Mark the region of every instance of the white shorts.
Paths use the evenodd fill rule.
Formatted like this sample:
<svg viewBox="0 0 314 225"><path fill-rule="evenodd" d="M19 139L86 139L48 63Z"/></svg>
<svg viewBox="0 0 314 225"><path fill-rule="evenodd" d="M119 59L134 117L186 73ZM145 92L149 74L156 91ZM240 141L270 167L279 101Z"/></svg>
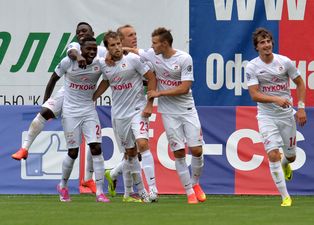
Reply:
<svg viewBox="0 0 314 225"><path fill-rule="evenodd" d="M171 151L176 151L185 148L185 142L188 147L192 147L201 146L204 144L201 126L197 112L196 110L195 112L188 114L162 114L162 118L167 137L170 147Z"/></svg>
<svg viewBox="0 0 314 225"><path fill-rule="evenodd" d="M281 147L285 156L287 157L291 157L296 155L296 124L294 116L288 118L278 118L258 117L258 123L260 134L261 134L265 149L267 153L272 150L278 149Z"/></svg>
<svg viewBox="0 0 314 225"><path fill-rule="evenodd" d="M64 87L62 87L51 97L45 102L44 103L42 106L43 107L50 109L54 114L56 118L60 115L62 108L64 97Z"/></svg>
<svg viewBox="0 0 314 225"><path fill-rule="evenodd" d="M87 144L94 143L101 143L102 141L101 128L98 116L97 114L95 115L83 117L76 117L62 118L62 122L64 130L65 137L68 149L73 148L77 148L81 145L82 141L82 133L84 136Z"/></svg>
<svg viewBox="0 0 314 225"><path fill-rule="evenodd" d="M141 116L142 111L139 111L137 114L132 117L125 118L121 119L112 119L112 125L115 135L117 143L119 146L120 152L124 153L126 148L127 149L135 147L136 140L139 139L143 138L148 140L149 138L149 122L148 118L145 118Z"/></svg>

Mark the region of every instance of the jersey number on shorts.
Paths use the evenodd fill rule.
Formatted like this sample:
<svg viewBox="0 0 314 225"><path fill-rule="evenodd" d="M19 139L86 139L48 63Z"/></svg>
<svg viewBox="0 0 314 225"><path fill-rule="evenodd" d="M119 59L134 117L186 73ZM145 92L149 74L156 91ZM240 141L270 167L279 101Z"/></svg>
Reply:
<svg viewBox="0 0 314 225"><path fill-rule="evenodd" d="M141 121L140 124L141 127L140 128L141 131L147 131L148 133L148 122Z"/></svg>
<svg viewBox="0 0 314 225"><path fill-rule="evenodd" d="M99 125L96 125L96 135L99 136L101 135L101 129Z"/></svg>
<svg viewBox="0 0 314 225"><path fill-rule="evenodd" d="M290 137L290 147L295 146L296 142L296 137Z"/></svg>

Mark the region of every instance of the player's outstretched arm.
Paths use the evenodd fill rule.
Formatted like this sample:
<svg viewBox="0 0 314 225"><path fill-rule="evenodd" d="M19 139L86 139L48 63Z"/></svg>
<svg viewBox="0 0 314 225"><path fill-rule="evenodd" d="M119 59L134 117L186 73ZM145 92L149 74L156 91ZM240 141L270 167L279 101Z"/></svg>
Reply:
<svg viewBox="0 0 314 225"><path fill-rule="evenodd" d="M137 48L126 47L122 47L123 51L128 52L129 52L139 55L139 49Z"/></svg>

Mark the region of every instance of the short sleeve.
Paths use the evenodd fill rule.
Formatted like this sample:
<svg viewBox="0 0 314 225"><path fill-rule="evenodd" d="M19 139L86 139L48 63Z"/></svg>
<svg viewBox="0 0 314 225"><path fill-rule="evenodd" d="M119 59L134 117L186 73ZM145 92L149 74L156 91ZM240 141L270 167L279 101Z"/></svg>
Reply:
<svg viewBox="0 0 314 225"><path fill-rule="evenodd" d="M254 67L252 63L250 62L249 62L246 67L245 71L245 75L247 83L247 86L250 86L259 84L259 82L256 76L254 71Z"/></svg>
<svg viewBox="0 0 314 225"><path fill-rule="evenodd" d="M63 58L59 64L57 66L55 70L55 73L60 77L62 77L66 72L70 66L71 65L71 61L70 58L66 57L64 58Z"/></svg>
<svg viewBox="0 0 314 225"><path fill-rule="evenodd" d="M79 53L80 51L80 44L77 42L71 42L67 47L67 53L71 50L73 49L78 51Z"/></svg>
<svg viewBox="0 0 314 225"><path fill-rule="evenodd" d="M287 72L290 78L293 80L302 74L300 72L288 57L287 59L286 57L287 61L286 62Z"/></svg>
<svg viewBox="0 0 314 225"><path fill-rule="evenodd" d="M193 62L192 58L189 54L185 54L184 57L183 59L182 57L181 74L181 81L194 81L193 68Z"/></svg>

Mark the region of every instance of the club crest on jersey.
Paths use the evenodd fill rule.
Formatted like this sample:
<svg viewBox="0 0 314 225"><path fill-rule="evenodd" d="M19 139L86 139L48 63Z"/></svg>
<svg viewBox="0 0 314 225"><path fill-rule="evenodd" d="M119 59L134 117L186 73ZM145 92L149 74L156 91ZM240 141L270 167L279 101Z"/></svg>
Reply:
<svg viewBox="0 0 314 225"><path fill-rule="evenodd" d="M127 64L125 63L124 62L121 66L122 70L123 69L127 68Z"/></svg>
<svg viewBox="0 0 314 225"><path fill-rule="evenodd" d="M187 67L187 71L190 72L192 71L192 65L190 65Z"/></svg>
<svg viewBox="0 0 314 225"><path fill-rule="evenodd" d="M180 70L180 66L176 64L175 63L172 67L174 71L179 71Z"/></svg>
<svg viewBox="0 0 314 225"><path fill-rule="evenodd" d="M281 65L279 68L279 71L282 71L283 69L283 67Z"/></svg>
<svg viewBox="0 0 314 225"><path fill-rule="evenodd" d="M273 82L279 82L281 80L277 77L274 77L270 80Z"/></svg>
<svg viewBox="0 0 314 225"><path fill-rule="evenodd" d="M112 80L113 82L117 82L123 79L119 76L116 77L115 76Z"/></svg>
<svg viewBox="0 0 314 225"><path fill-rule="evenodd" d="M167 71L164 71L163 74L163 76L169 76L171 74Z"/></svg>
<svg viewBox="0 0 314 225"><path fill-rule="evenodd" d="M100 71L100 67L98 66L94 66L93 69L94 72L96 72Z"/></svg>
<svg viewBox="0 0 314 225"><path fill-rule="evenodd" d="M88 77L84 76L82 78L81 76L81 81L88 81L89 80Z"/></svg>

